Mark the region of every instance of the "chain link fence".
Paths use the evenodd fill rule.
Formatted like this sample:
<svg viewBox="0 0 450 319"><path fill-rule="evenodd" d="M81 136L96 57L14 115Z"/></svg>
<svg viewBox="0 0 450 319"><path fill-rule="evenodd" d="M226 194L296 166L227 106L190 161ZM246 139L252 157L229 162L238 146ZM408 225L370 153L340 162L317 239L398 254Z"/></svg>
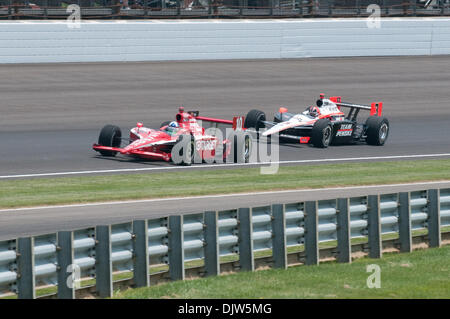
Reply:
<svg viewBox="0 0 450 319"><path fill-rule="evenodd" d="M379 6L381 16L450 16L450 0L77 0L73 1L51 0L0 0L0 18L7 19L65 19L75 12L73 8L68 6L74 4L80 7L80 14L82 19L127 19L160 18L268 18L285 17L300 18L335 17L366 17L372 14L372 10L367 9L369 5L374 4Z"/></svg>

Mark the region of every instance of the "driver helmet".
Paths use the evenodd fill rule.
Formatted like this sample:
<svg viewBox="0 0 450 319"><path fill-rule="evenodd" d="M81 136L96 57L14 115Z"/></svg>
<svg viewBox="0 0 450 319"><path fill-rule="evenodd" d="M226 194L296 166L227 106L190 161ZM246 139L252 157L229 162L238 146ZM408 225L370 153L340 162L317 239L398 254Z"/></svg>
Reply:
<svg viewBox="0 0 450 319"><path fill-rule="evenodd" d="M170 122L166 129L166 131L167 131L169 135L173 135L178 131L179 125L176 121L171 121L173 122Z"/></svg>
<svg viewBox="0 0 450 319"><path fill-rule="evenodd" d="M175 121L173 121L169 123L169 127L174 128L178 128L179 126L179 124Z"/></svg>
<svg viewBox="0 0 450 319"><path fill-rule="evenodd" d="M311 106L309 109L309 115L313 117L316 117L320 115L320 113L321 113L319 108L315 106Z"/></svg>

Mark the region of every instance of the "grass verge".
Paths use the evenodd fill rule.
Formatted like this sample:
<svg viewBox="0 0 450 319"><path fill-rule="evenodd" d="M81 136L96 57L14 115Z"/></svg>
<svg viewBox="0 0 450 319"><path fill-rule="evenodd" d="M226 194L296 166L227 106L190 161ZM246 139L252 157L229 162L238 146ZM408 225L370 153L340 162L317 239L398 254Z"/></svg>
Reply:
<svg viewBox="0 0 450 319"><path fill-rule="evenodd" d="M269 175L260 174L260 168L248 168L211 170L122 175L46 178L20 180L4 180L0 182L0 208L9 208L31 206L65 204L120 200L220 194L260 191L348 186L427 181L450 180L450 160L425 160L417 161L354 163L323 165L281 166L277 174Z"/></svg>
<svg viewBox="0 0 450 319"><path fill-rule="evenodd" d="M439 248L426 249L403 254L396 253L384 254L382 259L376 259L363 258L355 260L352 264L341 264L334 262L325 262L318 266L303 266L293 267L286 270L263 270L255 272L242 272L221 276L169 283L147 288L131 289L116 293L114 298L146 299L151 298L179 298L183 299L227 298L233 299L252 298L400 298L450 298L450 267L448 263L450 256L450 245ZM365 271L368 264L378 264L381 268L381 288L368 288L366 284L367 278L370 274Z"/></svg>

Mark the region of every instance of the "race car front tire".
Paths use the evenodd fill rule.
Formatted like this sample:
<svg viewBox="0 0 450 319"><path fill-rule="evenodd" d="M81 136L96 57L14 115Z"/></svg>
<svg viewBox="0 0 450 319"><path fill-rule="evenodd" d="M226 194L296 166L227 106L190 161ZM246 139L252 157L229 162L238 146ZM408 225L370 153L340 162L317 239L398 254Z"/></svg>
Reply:
<svg viewBox="0 0 450 319"><path fill-rule="evenodd" d="M252 150L253 143L251 135L249 133L241 131L236 131L233 137L233 163L249 163Z"/></svg>
<svg viewBox="0 0 450 319"><path fill-rule="evenodd" d="M314 125L311 132L311 144L315 147L322 148L326 148L330 145L332 138L332 127L330 121L327 119L319 119Z"/></svg>
<svg viewBox="0 0 450 319"><path fill-rule="evenodd" d="M176 164L181 165L188 166L192 165L193 162L194 164L195 154L195 141L193 136L191 135L181 135L178 139L176 144L180 147L180 151L179 156L182 156L181 157L180 161L175 162ZM172 156L172 160L173 162L173 158Z"/></svg>
<svg viewBox="0 0 450 319"><path fill-rule="evenodd" d="M258 132L259 128L264 128L264 124L261 122L266 120L266 116L265 113L259 110L254 109L248 112L244 122L244 127L247 128L255 128Z"/></svg>
<svg viewBox="0 0 450 319"><path fill-rule="evenodd" d="M121 141L121 131L119 127L114 125L110 125L108 124L103 127L99 135L98 144L102 146L113 147L120 147ZM98 150L102 156L115 156L117 153L117 151Z"/></svg>
<svg viewBox="0 0 450 319"><path fill-rule="evenodd" d="M367 144L371 145L380 146L384 145L388 137L389 133L389 123L388 119L384 117L374 116L370 116L366 122L366 133L367 137L366 140Z"/></svg>

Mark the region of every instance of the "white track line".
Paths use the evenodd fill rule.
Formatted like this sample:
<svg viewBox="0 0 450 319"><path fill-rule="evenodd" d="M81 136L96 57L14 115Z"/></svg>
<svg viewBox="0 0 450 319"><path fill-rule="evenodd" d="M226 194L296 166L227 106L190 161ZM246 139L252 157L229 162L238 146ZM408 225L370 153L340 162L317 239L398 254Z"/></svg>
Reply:
<svg viewBox="0 0 450 319"><path fill-rule="evenodd" d="M196 196L178 197L151 199L115 201L79 204L60 205L48 206L27 207L8 209L0 209L0 213L18 211L37 210L50 209L73 208L77 208L94 206L115 205L124 205L141 203L158 202L184 200L206 199L213 198L219 198L243 196L268 195L273 195L291 193L318 192L334 191L341 190L364 189L388 187L396 187L422 185L430 185L450 183L450 180L443 180L441 181L406 183L390 184L370 185L354 186L340 187L324 188L308 189L300 189L276 191L271 191L225 194Z"/></svg>
<svg viewBox="0 0 450 319"><path fill-rule="evenodd" d="M145 171L183 169L225 167L242 166L247 166L277 164L290 164L334 162L355 161L383 160L394 159L409 159L418 158L441 157L450 157L450 153L441 153L439 154L421 154L409 155L387 156L362 157L348 158L334 158L326 159L304 160L279 161L269 162L246 163L238 164L240 163L216 164L203 164L191 166L177 166L161 167L120 169L100 170L74 171L43 173L31 174L9 175L0 176L0 179L7 179L33 177L49 177L53 176L76 175L95 174L106 173L133 172Z"/></svg>

